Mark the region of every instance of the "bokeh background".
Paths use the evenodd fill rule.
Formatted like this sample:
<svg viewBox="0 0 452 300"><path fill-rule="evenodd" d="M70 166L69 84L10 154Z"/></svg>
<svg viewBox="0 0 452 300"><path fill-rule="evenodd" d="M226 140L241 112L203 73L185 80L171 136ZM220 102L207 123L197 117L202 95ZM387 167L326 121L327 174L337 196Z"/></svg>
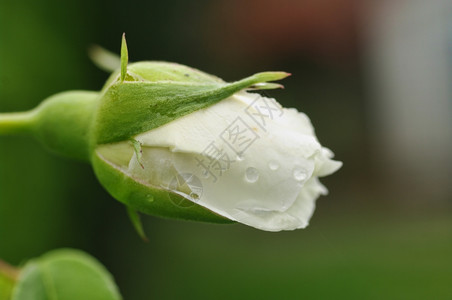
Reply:
<svg viewBox="0 0 452 300"><path fill-rule="evenodd" d="M278 0L114 1L0 0L0 112L31 109L48 96L61 91L78 89L99 90L108 75L91 64L86 51L93 43L119 53L121 33L127 33L130 60L167 60L189 65L232 81L260 71L284 70L294 74L284 82L286 89L267 92L285 106L295 107L309 115L321 142L333 150L344 165L339 172L323 180L331 194L319 199L316 212L308 229L291 232L266 233L241 225L216 225L167 220L144 215L144 225L150 239L149 243L142 242L134 231L121 204L113 199L100 187L89 166L58 157L41 148L38 142L24 137L0 137L0 257L15 265L55 248L72 247L84 250L98 258L113 274L125 299L452 299L452 0Z"/></svg>

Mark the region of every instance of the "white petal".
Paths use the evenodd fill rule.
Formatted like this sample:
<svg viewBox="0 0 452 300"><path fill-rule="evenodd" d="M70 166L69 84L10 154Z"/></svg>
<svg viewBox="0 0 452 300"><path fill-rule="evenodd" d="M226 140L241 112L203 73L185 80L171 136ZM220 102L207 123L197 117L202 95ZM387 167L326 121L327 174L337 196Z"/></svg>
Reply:
<svg viewBox="0 0 452 300"><path fill-rule="evenodd" d="M199 204L221 215L259 229L271 231L289 230L306 227L315 208L315 201L320 194L326 194L326 189L317 181L317 176L324 176L337 170L342 163L331 160L332 152L319 144L308 117L294 109L283 109L275 100L252 94L241 92L208 108L193 113L160 127L134 137L143 144L143 155L140 164L134 155L130 162L126 172L136 179L174 191ZM196 178L197 186L190 185L180 189L172 183L177 176ZM196 198L192 197L192 190L196 190Z"/></svg>
<svg viewBox="0 0 452 300"><path fill-rule="evenodd" d="M338 161L335 161L331 159L334 156L332 152L327 148L322 148L320 152L315 157L316 166L315 168L314 175L317 176L321 177L329 175L335 172L342 166L342 162Z"/></svg>

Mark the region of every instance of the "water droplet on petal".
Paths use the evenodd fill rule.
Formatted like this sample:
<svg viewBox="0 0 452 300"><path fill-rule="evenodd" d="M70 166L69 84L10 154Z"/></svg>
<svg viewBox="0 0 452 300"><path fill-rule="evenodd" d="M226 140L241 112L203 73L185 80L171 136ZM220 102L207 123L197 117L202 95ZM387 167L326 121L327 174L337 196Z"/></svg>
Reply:
<svg viewBox="0 0 452 300"><path fill-rule="evenodd" d="M270 161L268 165L270 169L270 170L275 171L279 169L279 164L275 161Z"/></svg>
<svg viewBox="0 0 452 300"><path fill-rule="evenodd" d="M303 169L297 168L293 170L293 175L295 179L295 180L300 181L306 180L307 176Z"/></svg>
<svg viewBox="0 0 452 300"><path fill-rule="evenodd" d="M259 178L259 172L256 168L250 167L246 169L245 174L245 178L248 182L252 183L256 182Z"/></svg>

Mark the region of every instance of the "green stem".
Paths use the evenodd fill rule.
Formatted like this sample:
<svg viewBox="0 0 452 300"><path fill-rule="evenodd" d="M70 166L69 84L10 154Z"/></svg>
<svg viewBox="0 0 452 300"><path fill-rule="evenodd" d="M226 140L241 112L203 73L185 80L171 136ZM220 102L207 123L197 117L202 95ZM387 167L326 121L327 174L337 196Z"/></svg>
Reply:
<svg viewBox="0 0 452 300"><path fill-rule="evenodd" d="M0 259L0 275L2 275L7 278L15 282L18 278L20 273L19 269L12 266Z"/></svg>
<svg viewBox="0 0 452 300"><path fill-rule="evenodd" d="M36 113L33 111L26 111L28 112L5 113L0 113L0 135L9 135L26 134L30 133L33 128L32 125L35 119Z"/></svg>

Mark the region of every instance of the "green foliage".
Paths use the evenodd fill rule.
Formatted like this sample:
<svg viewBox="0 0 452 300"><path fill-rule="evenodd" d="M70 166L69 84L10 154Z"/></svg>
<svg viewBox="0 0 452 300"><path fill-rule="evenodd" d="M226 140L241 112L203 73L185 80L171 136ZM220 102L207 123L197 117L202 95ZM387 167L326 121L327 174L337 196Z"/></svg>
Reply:
<svg viewBox="0 0 452 300"><path fill-rule="evenodd" d="M118 300L122 299L112 277L104 267L92 257L80 251L67 249L53 251L46 254L39 258L29 261L24 267L13 291L12 300L105 300Z"/></svg>
<svg viewBox="0 0 452 300"><path fill-rule="evenodd" d="M11 292L14 284L14 281L10 278L7 277L0 273L0 300L9 300L11 296Z"/></svg>

